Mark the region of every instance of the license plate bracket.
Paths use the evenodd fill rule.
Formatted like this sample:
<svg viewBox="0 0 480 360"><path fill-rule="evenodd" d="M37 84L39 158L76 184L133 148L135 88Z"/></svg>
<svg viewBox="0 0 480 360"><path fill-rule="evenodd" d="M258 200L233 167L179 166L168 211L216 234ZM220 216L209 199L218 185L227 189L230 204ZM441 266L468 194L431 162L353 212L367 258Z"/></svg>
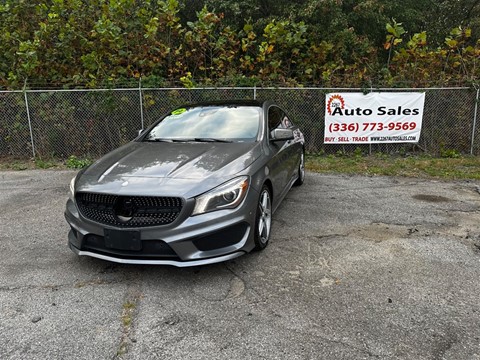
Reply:
<svg viewBox="0 0 480 360"><path fill-rule="evenodd" d="M105 247L113 249L120 250L141 251L142 247L140 231L117 230L109 229L104 229Z"/></svg>

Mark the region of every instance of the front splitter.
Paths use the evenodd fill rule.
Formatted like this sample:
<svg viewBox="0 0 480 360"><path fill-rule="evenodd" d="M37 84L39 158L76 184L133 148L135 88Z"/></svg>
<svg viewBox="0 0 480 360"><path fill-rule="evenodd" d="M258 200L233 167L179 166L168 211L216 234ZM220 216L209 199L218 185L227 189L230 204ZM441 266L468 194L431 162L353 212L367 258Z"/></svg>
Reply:
<svg viewBox="0 0 480 360"><path fill-rule="evenodd" d="M168 265L178 267L189 267L205 265L217 263L222 262L233 259L245 254L244 250L233 253L217 257L205 259L186 261L164 260L153 260L131 259L125 259L114 257L109 256L88 251L83 251L76 248L76 247L69 243L70 249L76 254L80 256L87 256L96 258L112 262L124 264L151 265Z"/></svg>

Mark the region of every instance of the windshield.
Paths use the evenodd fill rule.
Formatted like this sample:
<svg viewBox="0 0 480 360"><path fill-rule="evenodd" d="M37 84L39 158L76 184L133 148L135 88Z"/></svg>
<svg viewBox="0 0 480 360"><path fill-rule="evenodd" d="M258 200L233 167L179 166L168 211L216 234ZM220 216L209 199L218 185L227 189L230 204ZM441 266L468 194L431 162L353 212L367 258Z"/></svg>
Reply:
<svg viewBox="0 0 480 360"><path fill-rule="evenodd" d="M173 111L168 115L149 132L144 139L144 141L176 140L182 141L199 141L203 140L220 141L255 141L259 130L261 108L253 106L239 106L231 107L214 105L216 106L207 106L177 109Z"/></svg>

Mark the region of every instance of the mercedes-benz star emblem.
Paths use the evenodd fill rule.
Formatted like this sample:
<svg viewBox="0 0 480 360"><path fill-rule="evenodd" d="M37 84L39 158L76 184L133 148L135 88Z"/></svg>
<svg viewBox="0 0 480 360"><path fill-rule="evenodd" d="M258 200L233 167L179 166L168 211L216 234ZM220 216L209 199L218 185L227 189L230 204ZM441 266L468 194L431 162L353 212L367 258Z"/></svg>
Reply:
<svg viewBox="0 0 480 360"><path fill-rule="evenodd" d="M130 221L133 217L136 211L136 207L134 202L131 198L127 197L119 197L116 202L114 208L115 215L116 215L118 219L122 222L126 222Z"/></svg>

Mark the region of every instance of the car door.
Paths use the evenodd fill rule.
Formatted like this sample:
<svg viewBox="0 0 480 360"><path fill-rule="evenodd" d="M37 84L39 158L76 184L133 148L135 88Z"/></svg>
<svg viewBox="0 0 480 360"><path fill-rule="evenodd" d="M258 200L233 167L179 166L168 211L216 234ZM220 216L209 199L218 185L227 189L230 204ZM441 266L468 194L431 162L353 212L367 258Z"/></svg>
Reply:
<svg viewBox="0 0 480 360"><path fill-rule="evenodd" d="M288 167L289 176L288 178L287 185L292 181L297 178L298 174L298 168L300 161L300 157L303 151L303 143L304 139L302 134L298 127L293 124L293 123L286 113L283 113L283 117L281 123L281 127L287 129L291 129L294 134L294 139L288 141L287 144L288 148L286 150L286 154L289 155L285 157L286 166Z"/></svg>
<svg viewBox="0 0 480 360"><path fill-rule="evenodd" d="M272 154L269 164L270 175L273 185L273 199L279 201L283 197L288 189L287 187L291 177L291 163L289 162L290 152L290 140L284 141L271 141L271 131L277 128L284 128L284 124L282 122L286 116L283 110L273 104L268 110L267 121L268 129L267 134L267 145Z"/></svg>

